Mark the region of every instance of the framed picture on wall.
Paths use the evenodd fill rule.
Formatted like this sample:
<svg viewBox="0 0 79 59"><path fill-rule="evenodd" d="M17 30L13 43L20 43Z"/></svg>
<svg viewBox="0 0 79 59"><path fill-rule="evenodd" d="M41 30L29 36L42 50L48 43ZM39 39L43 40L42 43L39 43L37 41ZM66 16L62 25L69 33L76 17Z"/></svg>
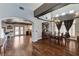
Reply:
<svg viewBox="0 0 79 59"><path fill-rule="evenodd" d="M9 25L8 24L7 29L12 29L12 27L13 26Z"/></svg>

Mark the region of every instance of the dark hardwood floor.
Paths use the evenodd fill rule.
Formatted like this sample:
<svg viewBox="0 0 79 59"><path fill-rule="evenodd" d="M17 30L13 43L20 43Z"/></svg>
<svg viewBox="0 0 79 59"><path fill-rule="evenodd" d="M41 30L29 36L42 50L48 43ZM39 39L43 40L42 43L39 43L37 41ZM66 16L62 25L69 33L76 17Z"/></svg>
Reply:
<svg viewBox="0 0 79 59"><path fill-rule="evenodd" d="M64 41L63 40L61 45L52 41L50 43L48 39L42 39L38 41L34 43L33 44L33 55L36 56L75 56L79 55L79 44L75 41L69 40L66 44L66 46Z"/></svg>
<svg viewBox="0 0 79 59"><path fill-rule="evenodd" d="M79 54L79 43L75 41L70 40L66 42L68 43L65 45L65 41L62 41L61 44L57 44L59 43L52 41L47 40L49 39L43 39L36 41L38 42L33 42L32 44L32 40L30 36L16 36L8 40L8 45L5 51L5 56L78 56Z"/></svg>
<svg viewBox="0 0 79 59"><path fill-rule="evenodd" d="M8 43L7 46L6 50L5 51L5 56L31 56L32 54L32 41L31 36L16 36L14 37L10 39L9 39L7 43Z"/></svg>

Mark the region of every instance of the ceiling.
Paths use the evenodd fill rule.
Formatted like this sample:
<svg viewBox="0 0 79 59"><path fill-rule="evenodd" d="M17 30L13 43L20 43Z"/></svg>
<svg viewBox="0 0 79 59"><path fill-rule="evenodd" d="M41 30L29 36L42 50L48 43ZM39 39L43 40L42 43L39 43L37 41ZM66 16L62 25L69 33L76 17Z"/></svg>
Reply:
<svg viewBox="0 0 79 59"><path fill-rule="evenodd" d="M40 17L41 18L44 20L51 20L51 18L56 18L56 17L61 20L70 20L76 18L75 16L76 16L76 13L79 13L79 9L78 6L79 8L79 4L70 4L68 5L63 7L49 13ZM77 17L79 17L79 14L78 15ZM73 12L72 13L72 11L73 11ZM70 14L70 12L71 12L71 13Z"/></svg>
<svg viewBox="0 0 79 59"><path fill-rule="evenodd" d="M43 5L38 8L34 11L34 15L35 17L39 17L44 15L50 12L54 11L67 5L69 5L69 3L44 3Z"/></svg>
<svg viewBox="0 0 79 59"><path fill-rule="evenodd" d="M17 5L20 5L24 7L25 8L27 8L28 6L29 9L34 11L36 9L42 5L44 3L20 3Z"/></svg>
<svg viewBox="0 0 79 59"><path fill-rule="evenodd" d="M12 19L8 18L10 19L6 19L2 21L3 23L14 24L26 24L30 25L33 24L29 21L27 21L22 19L16 18Z"/></svg>
<svg viewBox="0 0 79 59"><path fill-rule="evenodd" d="M0 3L0 6L4 6L2 7L8 6L9 7L15 5L16 6L20 6L24 8L28 8L29 9L34 10L41 6L43 3Z"/></svg>
<svg viewBox="0 0 79 59"><path fill-rule="evenodd" d="M26 23L28 23L24 21L16 19L16 20L13 18L8 18L11 17L20 17L20 19L21 19L23 16L24 20L33 21L32 18L34 18L34 16L33 11L43 4L44 3L0 3L0 17L4 19L6 22L6 19L10 19L12 23L13 22L17 22Z"/></svg>
<svg viewBox="0 0 79 59"><path fill-rule="evenodd" d="M25 5L29 6L30 9L34 10L41 6L43 3L28 3Z"/></svg>

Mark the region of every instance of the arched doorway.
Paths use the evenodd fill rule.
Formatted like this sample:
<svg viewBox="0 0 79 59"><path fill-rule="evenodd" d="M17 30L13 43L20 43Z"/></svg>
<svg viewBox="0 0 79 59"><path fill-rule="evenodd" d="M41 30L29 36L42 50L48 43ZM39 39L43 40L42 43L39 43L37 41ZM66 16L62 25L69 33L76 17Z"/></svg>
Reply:
<svg viewBox="0 0 79 59"><path fill-rule="evenodd" d="M3 44L7 46L5 48L6 48L5 53L4 54L9 56L9 55L32 55L32 22L23 18L18 18L18 17L9 17L9 18L6 17L6 18L2 19L2 27L5 30L3 31L5 33L5 35L7 38L6 44ZM30 51L28 52L28 51ZM13 52L15 52L13 53ZM7 45L6 44L7 44ZM26 51L26 52L25 52Z"/></svg>

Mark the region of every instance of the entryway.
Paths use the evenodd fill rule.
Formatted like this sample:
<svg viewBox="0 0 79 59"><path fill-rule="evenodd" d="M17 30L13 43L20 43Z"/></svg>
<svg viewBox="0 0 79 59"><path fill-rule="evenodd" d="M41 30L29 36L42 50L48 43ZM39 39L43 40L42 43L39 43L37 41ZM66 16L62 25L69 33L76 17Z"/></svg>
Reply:
<svg viewBox="0 0 79 59"><path fill-rule="evenodd" d="M14 27L14 31L15 35L14 33L15 36L19 35L23 35L25 30L24 31L24 27L23 26L19 27L21 26L16 26Z"/></svg>
<svg viewBox="0 0 79 59"><path fill-rule="evenodd" d="M24 56L24 55L32 55L32 37L31 34L32 34L32 22L29 21L23 21L22 19L20 20L20 18L14 18L14 19L5 19L5 20L3 20L3 22L2 22L2 27L4 29L5 36L10 36L10 38L6 38L5 43L4 43L5 52L2 52L2 56L3 54L9 56L11 55L11 56L15 56L16 55L16 56L20 56L21 55L21 56ZM15 19L15 20L14 19ZM14 21L13 21L14 20Z"/></svg>

